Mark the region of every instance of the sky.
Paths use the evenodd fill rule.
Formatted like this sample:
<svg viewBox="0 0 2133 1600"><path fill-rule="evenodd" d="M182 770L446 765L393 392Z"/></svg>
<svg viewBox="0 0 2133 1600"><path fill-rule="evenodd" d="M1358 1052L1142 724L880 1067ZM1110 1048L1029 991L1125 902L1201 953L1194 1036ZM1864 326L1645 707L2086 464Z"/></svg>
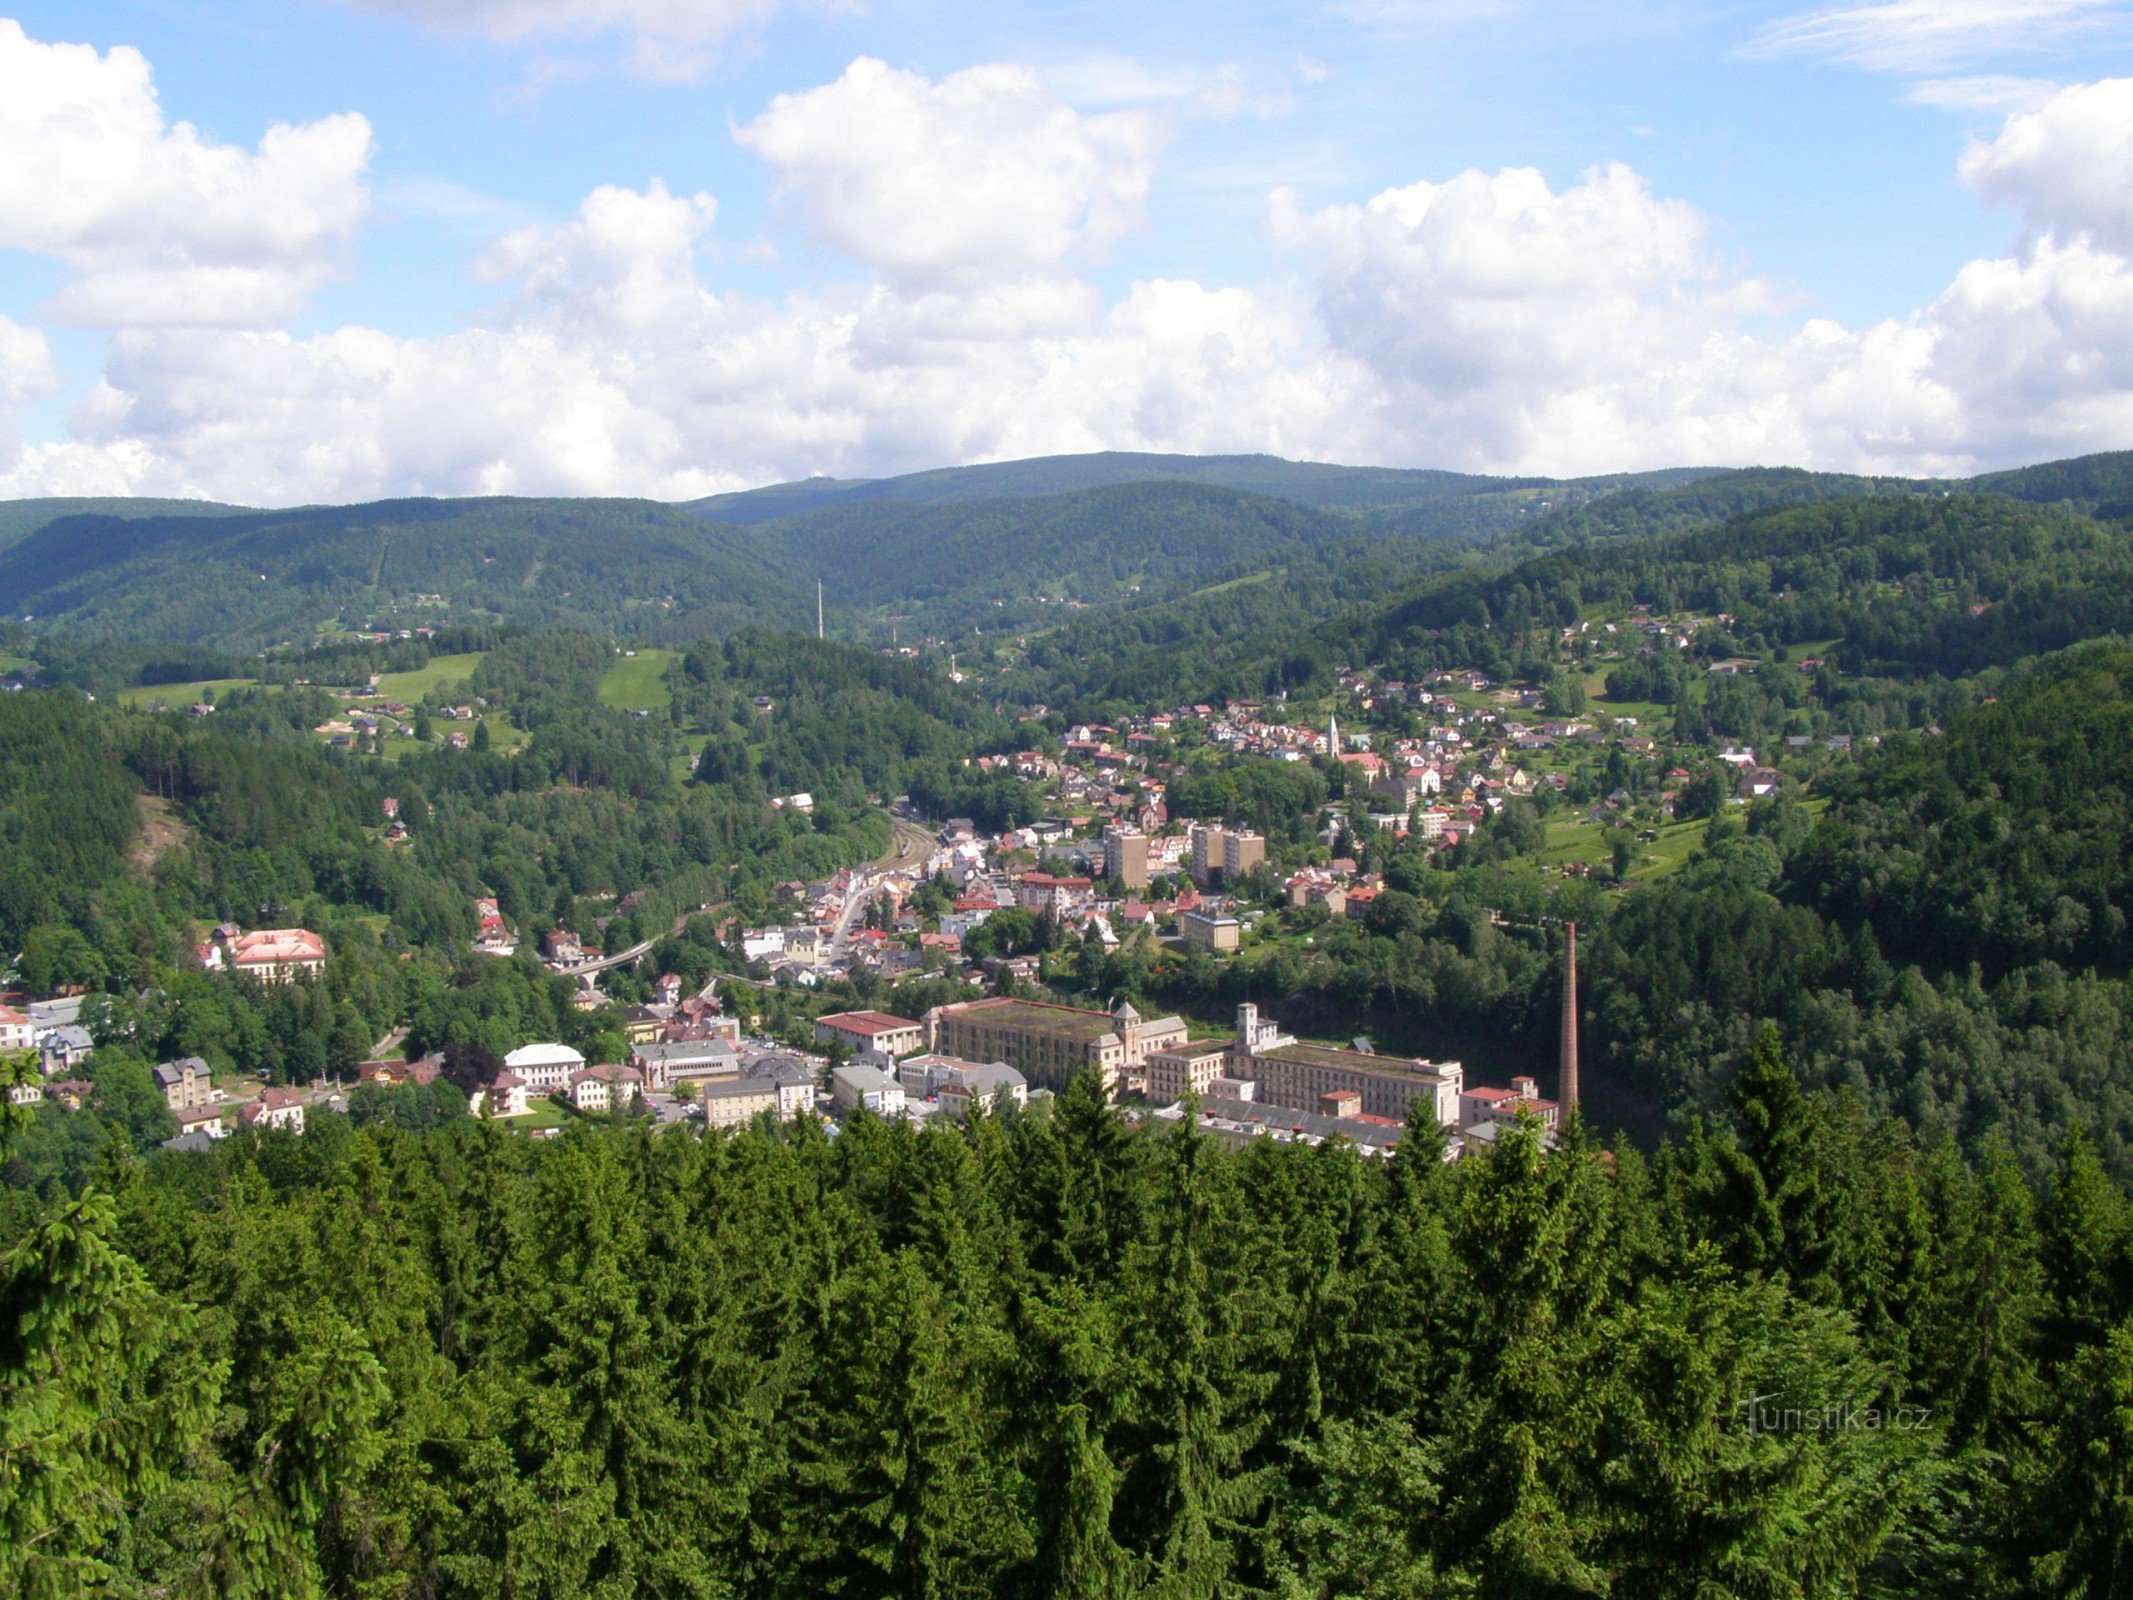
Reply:
<svg viewBox="0 0 2133 1600"><path fill-rule="evenodd" d="M689 497L818 474L848 477L1088 449L1255 453L1354 463L1569 475L1683 465L1781 465L1943 476L2133 445L2133 0L1740 0L1293 0L1277 4L847 0L0 0L0 496L157 493L270 505L489 493Z"/></svg>

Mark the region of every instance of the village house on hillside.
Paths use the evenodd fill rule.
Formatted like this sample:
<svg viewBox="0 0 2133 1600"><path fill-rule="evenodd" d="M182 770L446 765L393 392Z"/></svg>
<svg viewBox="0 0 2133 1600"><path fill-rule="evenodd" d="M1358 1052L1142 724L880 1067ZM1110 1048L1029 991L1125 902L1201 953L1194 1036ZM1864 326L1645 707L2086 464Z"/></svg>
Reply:
<svg viewBox="0 0 2133 1600"><path fill-rule="evenodd" d="M270 983L285 982L299 976L320 976L327 960L323 937L305 928L266 929L245 933L232 924L221 924L213 932L209 940L195 948L201 966L208 971L228 971L248 975Z"/></svg>

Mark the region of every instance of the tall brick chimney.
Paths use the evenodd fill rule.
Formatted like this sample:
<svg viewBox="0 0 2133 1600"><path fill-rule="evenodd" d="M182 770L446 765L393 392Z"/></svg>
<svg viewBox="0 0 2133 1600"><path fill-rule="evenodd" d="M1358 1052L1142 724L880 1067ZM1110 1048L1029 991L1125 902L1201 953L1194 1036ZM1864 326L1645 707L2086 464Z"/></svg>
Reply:
<svg viewBox="0 0 2133 1600"><path fill-rule="evenodd" d="M1566 924L1559 1049L1559 1097L1567 1113L1579 1104L1578 1061L1578 1014L1575 922Z"/></svg>

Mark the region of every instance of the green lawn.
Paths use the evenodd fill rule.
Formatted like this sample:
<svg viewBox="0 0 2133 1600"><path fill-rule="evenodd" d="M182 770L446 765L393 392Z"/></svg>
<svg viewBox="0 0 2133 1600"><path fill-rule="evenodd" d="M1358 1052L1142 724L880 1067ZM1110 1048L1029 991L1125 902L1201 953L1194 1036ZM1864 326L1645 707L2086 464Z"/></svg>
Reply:
<svg viewBox="0 0 2133 1600"><path fill-rule="evenodd" d="M378 697L412 705L420 701L433 690L445 684L468 681L484 652L467 653L435 656L422 668L407 672L388 674L381 677L375 691Z"/></svg>
<svg viewBox="0 0 2133 1600"><path fill-rule="evenodd" d="M1545 843L1539 858L1543 863L1561 866L1573 861L1601 862L1607 858L1603 829L1599 824L1577 820L1552 820L1546 826Z"/></svg>
<svg viewBox="0 0 2133 1600"><path fill-rule="evenodd" d="M1665 876L1679 869L1701 844L1707 828L1706 821L1700 819L1662 825L1657 841L1639 841L1639 854L1629 873L1632 878L1646 881Z"/></svg>
<svg viewBox="0 0 2133 1600"><path fill-rule="evenodd" d="M240 678L221 679L135 687L119 690L116 697L119 703L130 706L145 706L159 700L168 708L175 709L199 702L204 690L212 690L218 702L231 690L253 687L255 680Z"/></svg>
<svg viewBox="0 0 2133 1600"><path fill-rule="evenodd" d="M1628 876L1640 882L1668 875L1679 868L1702 842L1707 823L1699 820L1661 825L1658 840L1636 840L1637 854L1630 867ZM1538 860L1559 867L1578 860L1603 867L1610 859L1612 832L1595 823L1559 819L1548 824L1546 842Z"/></svg>
<svg viewBox="0 0 2133 1600"><path fill-rule="evenodd" d="M35 665L29 658L0 652L0 672L12 672Z"/></svg>
<svg viewBox="0 0 2133 1600"><path fill-rule="evenodd" d="M672 694L664 679L669 665L679 659L680 652L670 650L640 649L635 656L618 659L602 678L598 693L602 704L627 711L659 711L671 704Z"/></svg>
<svg viewBox="0 0 2133 1600"><path fill-rule="evenodd" d="M549 1098L541 1098L531 1103L526 1113L515 1117L497 1119L498 1125L509 1129L530 1130L561 1127L577 1114Z"/></svg>

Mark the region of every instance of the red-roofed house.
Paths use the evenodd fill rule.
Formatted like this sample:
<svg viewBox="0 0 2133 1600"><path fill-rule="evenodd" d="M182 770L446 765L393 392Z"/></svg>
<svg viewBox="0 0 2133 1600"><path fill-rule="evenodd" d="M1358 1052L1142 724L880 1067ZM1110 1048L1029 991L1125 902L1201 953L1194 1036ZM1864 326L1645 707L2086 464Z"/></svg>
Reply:
<svg viewBox="0 0 2133 1600"><path fill-rule="evenodd" d="M242 934L226 925L217 929L211 943L200 947L203 965L210 970L224 970L249 975L270 983L285 982L301 974L315 976L322 973L327 956L322 936L303 928L267 929Z"/></svg>
<svg viewBox="0 0 2133 1600"><path fill-rule="evenodd" d="M276 1128L300 1134L304 1131L304 1105L298 1092L289 1088L267 1087L257 1098L244 1104L238 1112L242 1126L259 1129Z"/></svg>

